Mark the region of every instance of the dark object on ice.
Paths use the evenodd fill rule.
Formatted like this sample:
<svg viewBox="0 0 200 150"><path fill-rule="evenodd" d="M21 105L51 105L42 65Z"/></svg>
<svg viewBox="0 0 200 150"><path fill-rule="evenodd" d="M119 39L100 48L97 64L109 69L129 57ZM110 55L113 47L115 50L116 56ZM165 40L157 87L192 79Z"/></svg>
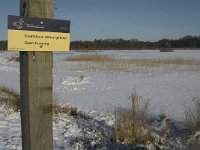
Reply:
<svg viewBox="0 0 200 150"><path fill-rule="evenodd" d="M173 52L173 49L171 48L164 48L159 50L161 51L159 52Z"/></svg>
<svg viewBox="0 0 200 150"><path fill-rule="evenodd" d="M160 46L160 52L173 52L173 50L168 42L162 42Z"/></svg>

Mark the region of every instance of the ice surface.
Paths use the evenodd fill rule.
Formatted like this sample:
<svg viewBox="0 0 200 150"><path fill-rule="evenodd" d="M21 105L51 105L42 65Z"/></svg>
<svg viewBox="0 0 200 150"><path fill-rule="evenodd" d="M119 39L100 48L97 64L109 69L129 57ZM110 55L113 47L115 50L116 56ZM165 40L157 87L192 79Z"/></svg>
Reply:
<svg viewBox="0 0 200 150"><path fill-rule="evenodd" d="M54 53L54 69L53 74L54 86L54 92L59 102L76 106L82 110L94 110L101 113L111 113L114 108L121 106L128 107L130 103L129 94L135 90L140 95L147 99L150 99L151 109L151 113L159 113L164 108L167 114L172 118L179 119L184 117L184 108L191 103L193 97L199 96L200 86L200 71L190 70L186 68L178 66L175 70L173 68L163 66L156 68L142 68L145 70L138 73L132 72L117 72L111 73L102 71L98 72L94 72L69 70L69 66L73 65L73 62L68 62L64 61L64 58L72 55L89 54L82 52L72 51L69 53ZM112 51L106 50L102 51L89 52L92 53L113 56L119 57L150 58L160 58L158 59L175 58L200 59L200 51L194 50L178 50L174 52L162 53L156 50L140 50L136 51L124 50L119 51L111 50ZM19 53L7 52L0 52L0 84L14 89L19 91L19 64L15 62L8 62L7 57L15 56Z"/></svg>

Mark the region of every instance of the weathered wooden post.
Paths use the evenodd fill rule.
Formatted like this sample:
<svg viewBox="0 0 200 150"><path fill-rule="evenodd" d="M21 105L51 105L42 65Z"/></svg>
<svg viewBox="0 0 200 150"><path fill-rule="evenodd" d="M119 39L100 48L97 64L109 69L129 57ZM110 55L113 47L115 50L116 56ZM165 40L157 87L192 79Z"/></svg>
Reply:
<svg viewBox="0 0 200 150"><path fill-rule="evenodd" d="M52 19L54 15L54 0L20 0L20 16L8 16L8 50L13 51L20 51L20 78L21 112L22 141L22 146L23 150L52 150L53 148L52 116L52 79L53 57L52 51L68 51L70 46L70 21L66 20L60 20Z"/></svg>
<svg viewBox="0 0 200 150"><path fill-rule="evenodd" d="M22 135L22 146L23 150L53 150L53 143L52 120L52 113L51 109L52 99L52 77L53 57L52 52L20 52L20 83L21 105L21 113ZM29 17L49 18L49 19L53 18L54 14L54 0L20 0L20 15L23 16L26 14Z"/></svg>

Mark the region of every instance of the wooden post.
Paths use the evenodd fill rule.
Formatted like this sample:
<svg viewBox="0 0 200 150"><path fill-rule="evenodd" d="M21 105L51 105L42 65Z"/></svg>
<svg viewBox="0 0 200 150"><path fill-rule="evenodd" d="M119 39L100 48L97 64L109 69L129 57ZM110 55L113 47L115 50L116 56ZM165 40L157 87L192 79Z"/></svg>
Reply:
<svg viewBox="0 0 200 150"><path fill-rule="evenodd" d="M53 60L53 56L52 52L20 52L20 84L21 106L21 111L22 145L22 150L53 150L53 143L52 120L52 107L51 109L52 103L52 74ZM49 18L49 19L53 18L54 14L54 0L20 0L20 15L24 17L25 11L27 16L32 17Z"/></svg>

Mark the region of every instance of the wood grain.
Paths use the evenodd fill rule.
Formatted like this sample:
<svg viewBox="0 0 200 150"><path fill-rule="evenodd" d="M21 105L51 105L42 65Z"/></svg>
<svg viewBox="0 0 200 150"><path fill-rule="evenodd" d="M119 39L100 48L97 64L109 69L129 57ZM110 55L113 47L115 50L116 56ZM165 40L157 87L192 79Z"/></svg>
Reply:
<svg viewBox="0 0 200 150"><path fill-rule="evenodd" d="M21 114L22 136L22 150L53 150L53 142L52 121L52 110L47 111L46 112L47 108L51 108L52 104L52 74L53 60L53 56L52 52L20 52L20 84L21 106ZM32 17L49 18L53 18L54 14L54 0L28 0L28 9L27 16ZM20 0L20 14L23 15L24 13L24 8L23 8L25 0Z"/></svg>

